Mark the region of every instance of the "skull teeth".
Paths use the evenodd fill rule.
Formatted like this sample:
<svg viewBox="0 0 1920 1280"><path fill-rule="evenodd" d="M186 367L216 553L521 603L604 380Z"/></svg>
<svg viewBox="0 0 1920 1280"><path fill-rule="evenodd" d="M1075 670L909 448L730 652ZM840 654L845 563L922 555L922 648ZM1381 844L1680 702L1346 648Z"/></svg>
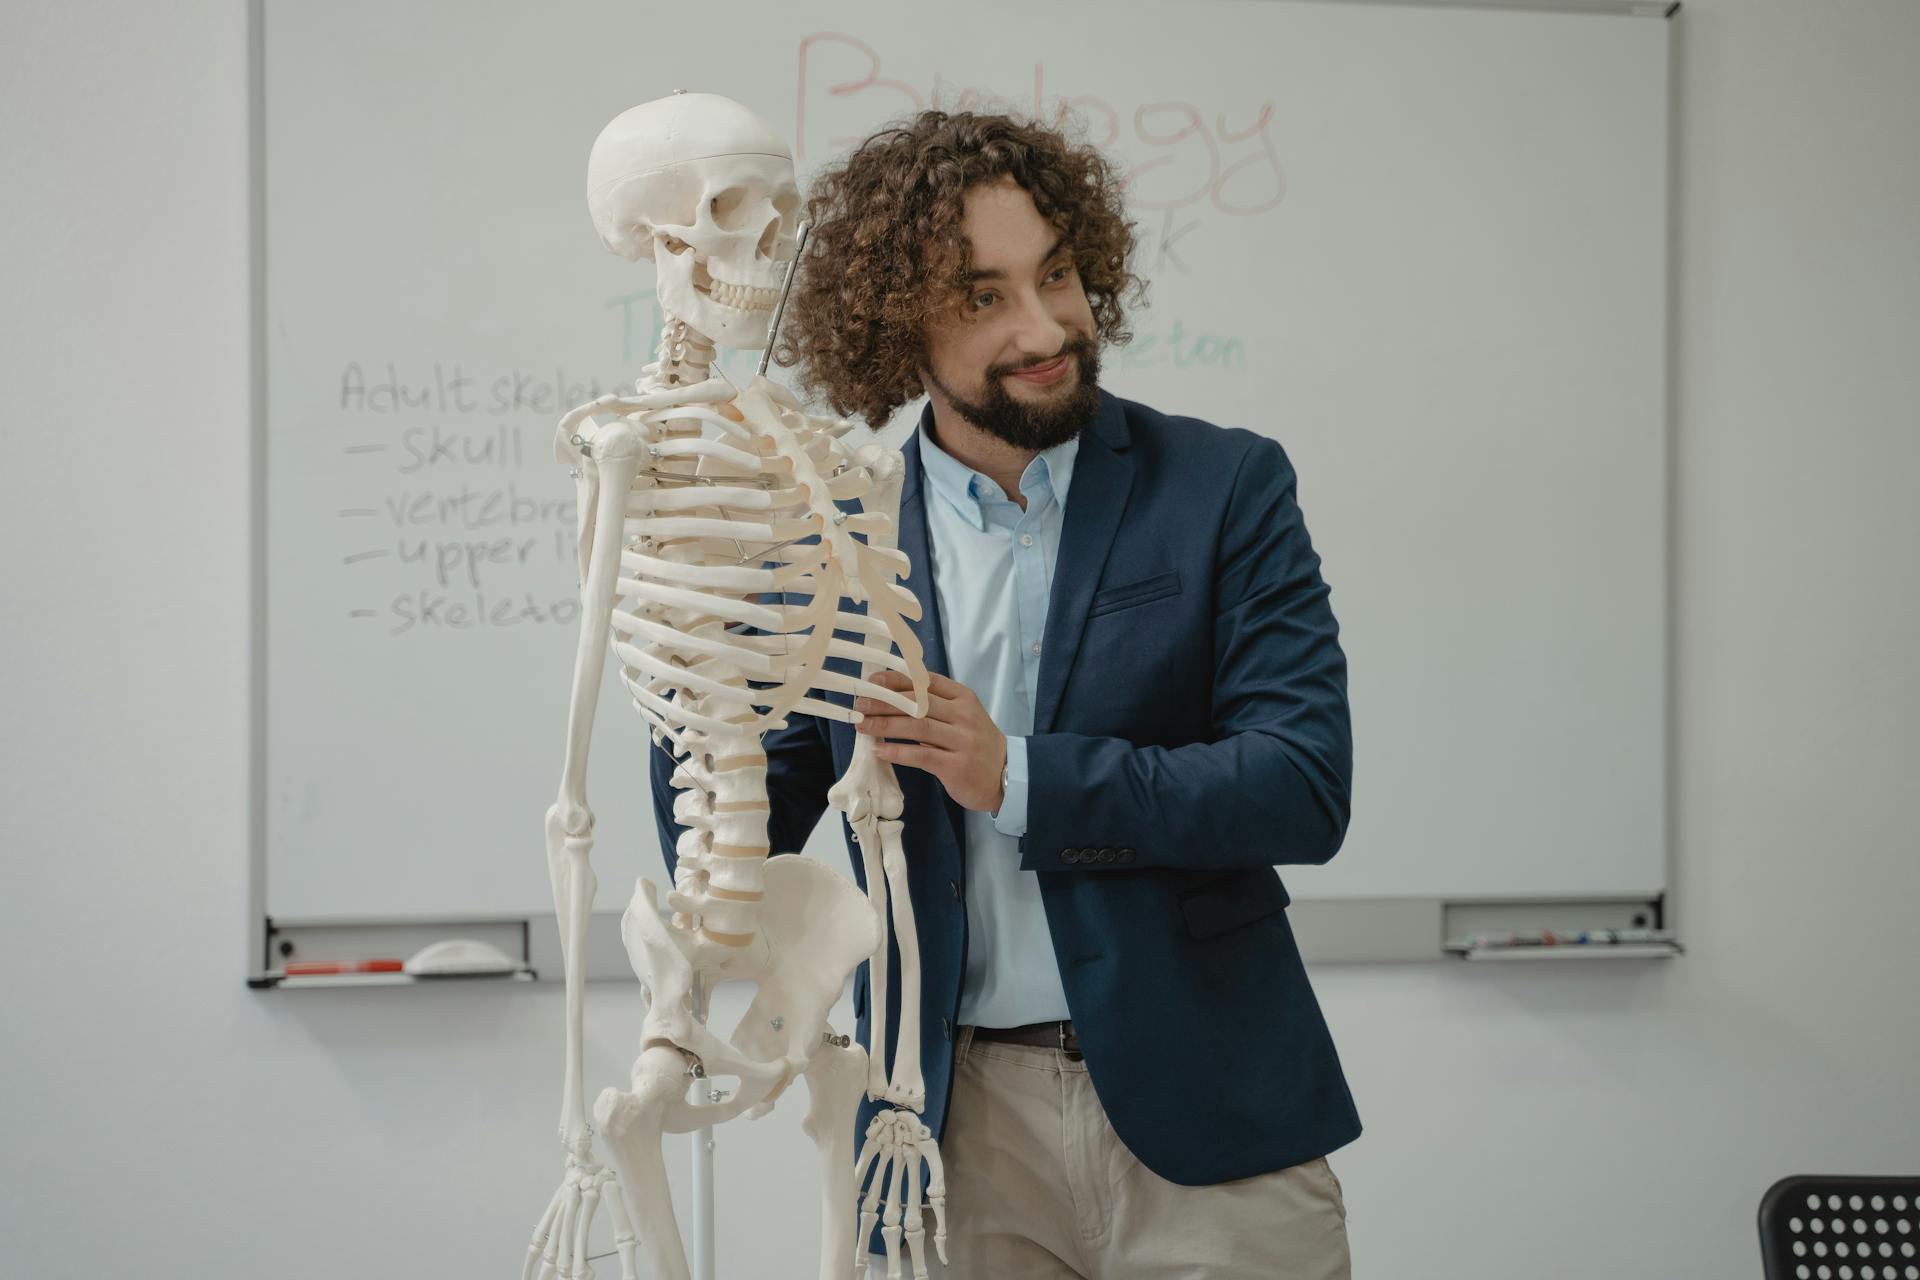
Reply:
<svg viewBox="0 0 1920 1280"><path fill-rule="evenodd" d="M715 280L710 285L709 296L716 302L722 305L743 310L764 310L772 307L777 298L777 290L772 288L756 288Z"/></svg>

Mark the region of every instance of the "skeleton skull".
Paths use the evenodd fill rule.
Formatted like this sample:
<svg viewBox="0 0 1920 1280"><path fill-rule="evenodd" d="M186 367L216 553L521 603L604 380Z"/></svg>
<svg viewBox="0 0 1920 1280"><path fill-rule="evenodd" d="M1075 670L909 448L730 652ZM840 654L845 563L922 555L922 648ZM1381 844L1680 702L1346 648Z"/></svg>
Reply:
<svg viewBox="0 0 1920 1280"><path fill-rule="evenodd" d="M626 110L605 126L592 147L588 168L588 204L596 229L609 249L627 260L651 259L656 263L658 294L664 310L724 347L764 348L785 263L792 258L800 204L789 147L746 107L716 94L678 93Z"/></svg>

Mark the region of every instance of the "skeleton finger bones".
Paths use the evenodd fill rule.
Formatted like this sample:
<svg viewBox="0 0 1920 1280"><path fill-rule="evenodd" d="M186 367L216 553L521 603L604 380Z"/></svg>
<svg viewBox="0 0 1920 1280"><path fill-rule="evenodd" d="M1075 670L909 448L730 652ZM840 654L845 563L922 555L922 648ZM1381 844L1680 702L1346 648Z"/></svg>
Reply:
<svg viewBox="0 0 1920 1280"><path fill-rule="evenodd" d="M613 1171L593 1162L590 1157L571 1155L562 1182L536 1228L523 1269L523 1280L591 1280L595 1273L588 1260L587 1243L597 1206L604 1200L615 1232L615 1244L626 1276L634 1274L637 1242Z"/></svg>
<svg viewBox="0 0 1920 1280"><path fill-rule="evenodd" d="M924 1208L931 1207L935 1220L934 1247L942 1262L947 1263L944 1172L937 1145L926 1125L911 1111L895 1109L877 1113L867 1126L865 1142L854 1172L856 1192L862 1191L859 1237L866 1240L879 1222L887 1260L887 1280L902 1280L900 1249L903 1237L914 1280L925 1280L929 1275L925 1257ZM856 1280L866 1275L864 1264L856 1269ZM926 1166L923 1205L921 1164ZM891 1181L893 1196L887 1198Z"/></svg>

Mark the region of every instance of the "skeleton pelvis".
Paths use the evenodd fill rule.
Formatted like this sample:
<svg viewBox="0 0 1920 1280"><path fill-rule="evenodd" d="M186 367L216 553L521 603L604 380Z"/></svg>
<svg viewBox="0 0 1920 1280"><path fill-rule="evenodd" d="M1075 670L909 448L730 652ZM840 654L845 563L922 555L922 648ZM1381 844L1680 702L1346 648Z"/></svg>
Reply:
<svg viewBox="0 0 1920 1280"><path fill-rule="evenodd" d="M854 968L873 954L882 936L870 899L846 878L818 862L791 853L766 859L756 938L745 948L717 948L661 917L654 883L641 878L622 919L622 936L635 971L648 982L652 995L642 1034L642 1047L670 1043L699 1060L709 1076L738 1075L742 1084L736 1107L756 1093L770 1101L801 1070L817 1047L829 1013ZM692 983L697 973L710 985L735 979L755 983L755 998L731 1035L723 1042L693 1020Z"/></svg>

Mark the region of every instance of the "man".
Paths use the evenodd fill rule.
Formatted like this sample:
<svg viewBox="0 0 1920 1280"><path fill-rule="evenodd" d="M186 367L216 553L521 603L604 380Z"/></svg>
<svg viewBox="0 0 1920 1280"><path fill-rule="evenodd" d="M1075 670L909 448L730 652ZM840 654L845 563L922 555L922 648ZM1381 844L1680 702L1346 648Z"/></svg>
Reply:
<svg viewBox="0 0 1920 1280"><path fill-rule="evenodd" d="M1097 151L1003 116L930 112L869 139L817 182L808 205L815 229L790 301L781 355L813 393L877 426L918 393L929 401L908 444L898 537L925 613L917 628L933 678L929 715L916 720L859 699L859 728L797 714L766 740L773 849L800 849L862 732L877 736L905 791L905 842L921 957L926 1122L943 1144L953 1276L974 1277L1349 1276L1344 1201L1325 1155L1358 1137L1359 1121L1283 911L1289 900L1273 864L1327 862L1342 844L1349 817L1351 746L1344 656L1285 453L1274 440L1122 401L1097 387L1099 346L1127 339L1122 297L1138 291L1117 176ZM864 966L854 987L861 1042L872 1044ZM656 748L653 794L667 798L672 761ZM660 812L662 848L672 850L680 829ZM898 1007L880 1019L891 1047Z"/></svg>

